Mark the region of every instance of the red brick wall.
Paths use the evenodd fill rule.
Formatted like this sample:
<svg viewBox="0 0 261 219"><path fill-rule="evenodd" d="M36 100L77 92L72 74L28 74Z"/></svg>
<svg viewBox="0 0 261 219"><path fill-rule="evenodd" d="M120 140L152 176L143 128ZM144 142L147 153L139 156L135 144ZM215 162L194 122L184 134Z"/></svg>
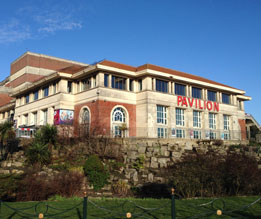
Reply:
<svg viewBox="0 0 261 219"><path fill-rule="evenodd" d="M246 128L245 119L238 119L239 124L241 129L241 138L242 140L246 140L247 139L246 134Z"/></svg>
<svg viewBox="0 0 261 219"><path fill-rule="evenodd" d="M135 105L116 102L104 101L105 100L101 100L93 102L88 102L83 104L75 105L74 120L75 134L78 135L77 131L79 127L79 113L83 106L87 106L90 110L91 120L91 133L106 135L110 134L111 128L111 112L113 108L117 105L121 105L121 106L125 107L128 112L129 118L129 136L136 136L136 107Z"/></svg>

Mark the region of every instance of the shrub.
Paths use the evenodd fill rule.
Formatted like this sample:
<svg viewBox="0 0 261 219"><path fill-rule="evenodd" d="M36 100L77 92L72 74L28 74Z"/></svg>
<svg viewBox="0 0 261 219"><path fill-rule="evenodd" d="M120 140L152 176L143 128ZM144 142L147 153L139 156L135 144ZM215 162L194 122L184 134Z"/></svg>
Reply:
<svg viewBox="0 0 261 219"><path fill-rule="evenodd" d="M112 186L114 193L118 194L120 196L125 196L127 195L130 188L127 182L123 180L119 180L119 181L112 185Z"/></svg>
<svg viewBox="0 0 261 219"><path fill-rule="evenodd" d="M57 137L57 130L55 126L47 124L47 125L44 126L36 132L34 138L35 136L35 142L39 142L43 144L50 144L56 147Z"/></svg>
<svg viewBox="0 0 261 219"><path fill-rule="evenodd" d="M227 195L256 195L260 194L261 190L260 178L261 170L258 169L258 165L256 160L243 154L229 153L224 156L213 153L206 154L196 154L183 156L181 160L176 162L171 169L172 173L171 179L175 188L176 188L177 193L183 197L203 197Z"/></svg>
<svg viewBox="0 0 261 219"><path fill-rule="evenodd" d="M25 178L21 182L19 188L17 196L17 201L39 201L46 200L51 197L58 195L64 197L72 197L79 194L82 188L82 184L84 180L84 175L79 173L73 172L63 172L59 173L54 175L55 176L38 175L34 173L28 173Z"/></svg>
<svg viewBox="0 0 261 219"><path fill-rule="evenodd" d="M87 175L88 180L92 186L93 186L95 191L97 191L101 189L106 184L108 184L109 173L97 155L91 155L86 161L84 166L84 170L86 177Z"/></svg>
<svg viewBox="0 0 261 219"><path fill-rule="evenodd" d="M10 174L1 174L0 177L0 200L5 201L11 201L15 199L15 193L17 190L19 186L19 183L22 177L22 175Z"/></svg>
<svg viewBox="0 0 261 219"><path fill-rule="evenodd" d="M45 164L49 164L51 160L51 153L48 149L48 145L38 142L34 142L26 149L25 153L26 159L27 157L27 162L32 165L38 164L41 166Z"/></svg>

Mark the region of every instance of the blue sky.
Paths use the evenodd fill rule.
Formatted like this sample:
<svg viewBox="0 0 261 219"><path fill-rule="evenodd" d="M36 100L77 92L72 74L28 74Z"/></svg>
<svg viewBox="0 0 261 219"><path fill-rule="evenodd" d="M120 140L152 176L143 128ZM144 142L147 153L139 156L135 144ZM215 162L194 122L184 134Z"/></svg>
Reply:
<svg viewBox="0 0 261 219"><path fill-rule="evenodd" d="M27 51L35 52L82 62L89 63L105 59L135 66L150 63L198 75L241 89L246 90L246 95L252 96L252 100L245 103L246 112L251 113L261 124L261 100L260 96L261 74L261 0L113 0L28 0L24 1L18 0L1 1L0 14L0 81L9 75L10 63Z"/></svg>

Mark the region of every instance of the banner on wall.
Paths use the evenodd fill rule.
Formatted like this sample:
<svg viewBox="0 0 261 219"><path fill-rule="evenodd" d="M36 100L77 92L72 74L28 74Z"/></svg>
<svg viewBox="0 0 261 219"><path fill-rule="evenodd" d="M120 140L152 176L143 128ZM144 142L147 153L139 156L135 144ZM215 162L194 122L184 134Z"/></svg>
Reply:
<svg viewBox="0 0 261 219"><path fill-rule="evenodd" d="M74 117L74 111L70 110L67 110L59 109L54 111L54 125L73 125Z"/></svg>

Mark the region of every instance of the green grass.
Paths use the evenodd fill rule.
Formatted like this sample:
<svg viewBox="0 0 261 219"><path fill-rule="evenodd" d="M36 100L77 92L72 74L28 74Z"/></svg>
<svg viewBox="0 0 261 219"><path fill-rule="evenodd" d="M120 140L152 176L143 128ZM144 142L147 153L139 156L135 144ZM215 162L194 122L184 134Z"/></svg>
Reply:
<svg viewBox="0 0 261 219"><path fill-rule="evenodd" d="M180 200L176 200L176 214L177 218L241 218L261 218L261 200L247 209L243 208L258 199L258 197L230 197L228 198L223 198L216 200L213 204L214 209L211 208L211 204L202 206L202 204L211 202L214 199L200 199ZM138 215L142 214L144 218L171 218L171 200L167 199L135 199L131 198L127 199L118 199L89 199L88 206L88 219L92 218L126 218L126 212L132 212L132 218L137 218ZM0 219L17 218L33 218L25 216L28 214L33 214L37 215L34 211L44 213L46 210L45 204L50 205L47 213L52 214L60 212L52 208L68 209L73 207L79 203L79 206L66 213L57 215L52 218L64 218L77 219L82 218L82 201L75 198L71 199L59 199L59 201L35 202L19 202L7 203L10 207L18 209L32 207L32 208L22 211L26 214L21 214L8 208L2 203L0 215ZM223 215L221 216L216 216L216 209L222 209ZM136 205L142 206L145 209L139 209ZM153 209L161 208L154 211L151 209ZM47 219L51 217L43 217ZM234 212L228 212L232 210Z"/></svg>

